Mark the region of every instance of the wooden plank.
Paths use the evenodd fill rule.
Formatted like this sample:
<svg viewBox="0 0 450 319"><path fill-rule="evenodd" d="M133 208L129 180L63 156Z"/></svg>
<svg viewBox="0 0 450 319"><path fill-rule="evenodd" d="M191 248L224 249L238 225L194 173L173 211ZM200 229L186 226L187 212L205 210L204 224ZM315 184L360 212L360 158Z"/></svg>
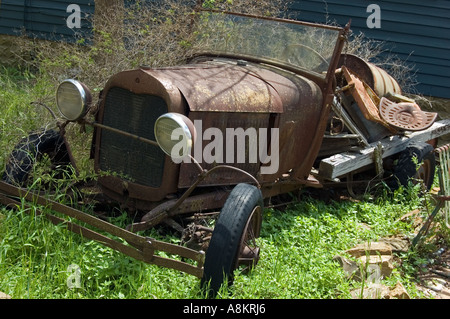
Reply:
<svg viewBox="0 0 450 319"><path fill-rule="evenodd" d="M319 168L319 176L328 179L334 179L345 175L363 167L374 163L373 158L374 151L378 143L381 143L383 151L382 157L385 158L393 155L403 150L412 142L424 142L450 133L450 119L446 119L435 123L429 128L425 130L406 134L405 136L400 136L398 135L386 138L378 142L371 143L369 147L364 149L359 152L347 152L334 155L321 161Z"/></svg>

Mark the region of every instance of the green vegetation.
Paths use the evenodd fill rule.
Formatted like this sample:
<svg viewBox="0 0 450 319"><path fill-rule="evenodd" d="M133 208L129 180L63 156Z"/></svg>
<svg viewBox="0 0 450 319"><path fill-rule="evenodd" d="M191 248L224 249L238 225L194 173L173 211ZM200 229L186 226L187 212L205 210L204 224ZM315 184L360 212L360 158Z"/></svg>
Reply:
<svg viewBox="0 0 450 319"><path fill-rule="evenodd" d="M413 220L400 221L400 217L415 209L427 210L428 200L419 197L417 188L402 189L394 194L382 193L380 197L359 201L345 200L326 203L303 193L300 200L281 210L270 208L265 210L261 236L259 240L261 247L261 258L256 268L245 274L237 273L234 284L220 294L219 298L350 298L350 291L359 287L361 283L348 280L337 262L333 261L334 256L358 243L398 234L413 237ZM42 216L36 215L36 207L21 206L14 210L0 206L0 290L16 298L203 298L198 278L169 269L146 264L133 259L93 241L87 240L66 230L63 226L54 226ZM49 81L15 69L1 68L0 79L2 89L0 93L1 117L1 149L0 166L4 167L6 156L20 137L25 136L28 131L39 128L41 123L51 125L53 119L46 110L30 104L41 96L47 103L52 89ZM392 277L382 281L391 287L399 280L414 299L423 297L414 286L415 275L427 254L435 250L439 242L435 240L399 256L403 262L394 271ZM80 268L81 287L70 289L66 283L72 273L67 268L77 264ZM176 237L162 233L159 229L154 229L147 235L176 243ZM119 216L112 221L123 226L127 225L126 216ZM440 240L449 238L448 231L434 237Z"/></svg>
<svg viewBox="0 0 450 319"><path fill-rule="evenodd" d="M364 201L344 200L325 203L304 192L296 202L282 209L269 208L265 210L260 240L261 258L256 268L246 274L236 273L234 284L220 293L218 298L350 298L350 291L361 287L361 283L348 280L340 266L332 258L355 244L399 234L412 238L415 231L412 219L399 220L403 215L415 209L423 210L423 216L432 204L428 199L419 197L417 186L390 194L386 192L376 197L367 197ZM194 277L177 271L146 264L133 259L93 241L87 240L66 230L63 225L55 226L37 213L37 207L20 205L15 210L0 205L0 290L16 298L204 298L199 286L200 281ZM183 56L190 42L177 34L180 23L178 7L171 7L163 18L146 21L137 29L132 25L127 27L137 36L132 44L146 46L130 50L136 54L127 58L128 49L106 50L101 45L113 45L107 41L118 29L98 29L96 34L106 40L89 48L64 44L25 42L21 47L35 53L36 59L23 68L11 67L0 67L0 169L2 173L9 154L17 142L31 131L44 127L54 128L56 122L51 115L40 103L44 103L55 110L54 91L58 81L74 72L76 77L96 89L118 68L134 67L148 58L151 65L171 65ZM449 229L431 229L432 240L423 241L418 248L398 256L401 260L391 277L381 281L391 287L399 280L413 299L423 297L414 286L415 276L424 260L444 241L449 242ZM81 163L82 178L91 174L88 158L91 135L82 133L69 127L68 137L74 140L73 148L75 156ZM68 288L71 264L80 267L81 288ZM148 41L138 41L140 36L150 37L154 34L177 35L163 43L153 42L152 48L148 48ZM150 231L145 235L176 243L178 239L158 228ZM111 221L123 227L128 224L126 215L120 215ZM74 176L70 171L64 184L55 184L60 192ZM230 5L233 1L208 1L208 5ZM256 8L245 6L247 1L234 1L247 10ZM267 1L263 13L269 15L271 1ZM139 18L152 17L143 11L139 11ZM40 180L52 179L51 173L46 176L40 176ZM182 11L181 16L188 20L190 14ZM168 57L167 52L175 53L176 57ZM133 16L134 21L140 20Z"/></svg>
<svg viewBox="0 0 450 319"><path fill-rule="evenodd" d="M256 268L248 273L236 273L234 285L221 292L219 298L350 298L350 291L359 287L361 283L348 280L337 262L333 261L334 256L358 243L398 234L413 236L413 224L411 220L400 221L400 217L412 210L424 207L424 200L419 197L417 188L399 190L394 195L360 201L347 200L333 201L327 204L305 193L301 194L301 199L281 210L270 208L265 210L262 231L259 241L261 248L261 258ZM204 298L199 286L200 281L192 276L172 270L142 263L93 241L87 240L66 230L63 226L54 226L42 216L36 215L36 207L22 206L13 211L3 206L0 210L0 290L16 298ZM399 255L404 264L398 265L391 277L381 281L391 287L399 280L414 299L423 297L414 286L414 276L427 253L435 250L437 242L433 242L430 246ZM68 267L72 265L80 266L80 288L69 288L67 283L72 273ZM160 229L154 229L146 235L174 242L178 240L170 234L166 234ZM127 225L127 216L115 217L112 222L123 226Z"/></svg>

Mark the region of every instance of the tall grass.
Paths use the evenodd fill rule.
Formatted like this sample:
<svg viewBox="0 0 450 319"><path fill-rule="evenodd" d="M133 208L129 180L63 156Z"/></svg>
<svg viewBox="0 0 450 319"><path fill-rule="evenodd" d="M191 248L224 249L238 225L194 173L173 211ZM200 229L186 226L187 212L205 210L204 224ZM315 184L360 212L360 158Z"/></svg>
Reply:
<svg viewBox="0 0 450 319"><path fill-rule="evenodd" d="M358 243L400 233L412 236L412 221L400 221L401 216L414 209L424 207L415 190L398 190L396 200L383 198L361 202L347 200L325 203L306 194L297 202L282 210L265 209L262 231L259 241L261 248L261 260L250 273L236 273L234 285L221 291L218 298L316 298L325 299L350 298L350 291L359 288L361 284L347 279L338 263L332 258ZM184 273L147 264L133 259L93 241L87 240L66 230L63 226L55 226L36 213L36 207L27 208L22 205L15 210L0 208L0 289L15 298L159 298L203 298L198 279ZM391 278L384 279L383 283L390 286L400 280L413 298L423 297L414 286L413 271L398 264ZM70 288L67 283L72 273L69 268L72 264L80 268L80 288ZM164 235L155 229L146 235L176 242L175 237ZM112 222L121 224L125 219L122 215Z"/></svg>
<svg viewBox="0 0 450 319"><path fill-rule="evenodd" d="M426 211L427 201L418 196L418 189L401 189L394 194L384 193L375 199L369 198L365 201L335 201L327 204L304 194L299 201L282 210L265 209L260 243L261 249L261 258L257 267L248 274L236 274L234 285L220 292L219 298L350 298L350 291L359 287L360 283L348 280L339 265L332 258L357 243L397 234L401 234L412 238L414 231L413 220L400 220L401 216L417 208ZM16 298L203 298L198 279L184 273L147 264L133 259L93 241L87 240L47 221L43 216L36 215L36 207L21 205L14 210L0 206L0 290ZM12 69L2 68L0 74L1 85L2 123L1 139L2 159L15 142L17 137L39 126L43 119L51 121L51 117L43 110L30 105L31 101L46 91L36 78L27 73ZM423 298L414 285L414 276L423 255L413 251L403 255L404 263L395 270L392 278L385 279L383 283L393 286L397 280L402 282L412 297ZM67 282L72 273L68 269L73 264L80 268L81 287L69 289ZM176 242L177 238L164 236L155 229L148 236ZM127 223L122 214L113 221L124 227ZM449 238L448 233L440 238Z"/></svg>
<svg viewBox="0 0 450 319"><path fill-rule="evenodd" d="M7 155L9 154L16 143L22 138L28 136L29 132L44 126L54 126L53 120L49 113L41 106L39 106L33 102L47 103L52 101L54 88L50 83L43 78L37 79L35 74L25 70L12 67L6 67L0 66L0 147L2 151L0 154L0 168L3 170Z"/></svg>
<svg viewBox="0 0 450 319"><path fill-rule="evenodd" d="M349 281L333 257L360 241L375 240L381 237L400 233L410 237L413 231L412 220L399 221L399 217L415 208L424 208L424 203L417 195L417 190L411 189L363 202L345 201L325 203L308 196L283 210L265 209L261 238L261 258L257 267L248 274L236 274L234 285L221 291L219 298L349 298L351 290L359 287L359 283ZM37 207L21 205L14 210L0 205L0 290L16 298L202 298L198 280L190 275L140 262L92 241L87 240L47 221L43 216L36 214ZM147 11L129 11L137 25L124 25L130 30L102 29L96 24L97 47L29 41L23 38L23 50L33 51L36 58L25 69L0 67L0 167L2 171L8 155L16 143L29 132L44 126L53 127L55 123L49 112L32 102L45 103L54 109L54 92L57 82L62 78L73 75L96 89L101 87L110 75L125 68L147 63L156 66L173 64L183 58L189 48L189 39L179 35L181 22L189 20L191 9L179 6L179 1L168 1L169 6L157 19ZM402 282L412 297L422 297L413 286L414 264L418 257L414 252L407 256L406 266L400 267L386 283L391 284L398 280ZM87 160L91 135L74 130L68 136L74 139L76 159ZM130 51L121 46L111 52L111 35L115 32L129 32L128 45L145 45ZM263 14L270 15L277 2L267 1L264 6L249 6L247 1L235 1L238 10L253 13L257 10L264 10ZM72 273L68 270L71 265L77 265L80 270L81 287L71 289L66 282ZM166 238L155 229L148 235L176 242L174 237ZM158 30L169 37L171 41L157 42L161 38L153 34ZM209 1L210 4L229 6L231 1ZM125 226L124 217L120 215L114 222Z"/></svg>

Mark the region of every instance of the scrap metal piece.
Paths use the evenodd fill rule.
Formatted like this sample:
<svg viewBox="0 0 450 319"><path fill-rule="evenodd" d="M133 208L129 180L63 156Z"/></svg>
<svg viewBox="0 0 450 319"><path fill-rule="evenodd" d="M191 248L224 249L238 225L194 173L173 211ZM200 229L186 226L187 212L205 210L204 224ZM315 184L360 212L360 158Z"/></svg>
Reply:
<svg viewBox="0 0 450 319"><path fill-rule="evenodd" d="M440 185L441 195L445 197L450 197L450 144L447 144L435 150L436 153L439 154L440 169L439 176L439 181ZM445 200L444 210L446 225L450 229L450 200Z"/></svg>
<svg viewBox="0 0 450 319"><path fill-rule="evenodd" d="M434 123L438 114L433 112L428 112L422 111L416 103L408 103L404 102L400 103L396 103L384 97L380 101L379 109L381 118L382 118L391 125L397 128L413 131L418 131L426 129Z"/></svg>
<svg viewBox="0 0 450 319"><path fill-rule="evenodd" d="M343 152L321 160L319 168L319 177L332 180L368 165L373 165L373 153L377 144L379 144L374 142L367 148L357 153L353 152ZM407 135L398 135L386 138L380 141L383 148L382 158L386 158L399 152L406 148L409 143L414 142L426 142L450 133L450 119L435 122L429 129L411 133Z"/></svg>
<svg viewBox="0 0 450 319"><path fill-rule="evenodd" d="M384 70L378 67L373 64L366 61L357 56L350 54L342 54L339 62L338 66L344 66L351 70L365 83L379 96L384 96L387 94L401 94L401 89L398 83Z"/></svg>
<svg viewBox="0 0 450 319"><path fill-rule="evenodd" d="M447 144L437 149L435 149L435 153L439 155L440 166L438 168L439 186L440 187L439 194L433 197L438 201L432 213L428 217L419 231L412 241L412 246L416 246L422 237L427 234L432 224L434 218L443 208L443 212L445 215L445 220L446 226L450 228L449 218L450 214L450 198L449 194L450 160L450 144Z"/></svg>
<svg viewBox="0 0 450 319"><path fill-rule="evenodd" d="M364 136L363 134L352 120L343 107L337 97L334 97L332 105L332 109L336 114L338 117L342 119L345 124L350 130L353 134L357 135L357 136L358 141L364 146L368 148L369 144L367 140Z"/></svg>
<svg viewBox="0 0 450 319"><path fill-rule="evenodd" d="M386 127L391 133L396 134L397 130L390 126L388 122L381 118L378 109L378 107L380 100L376 93L364 82L355 75L347 68L343 65L342 70L344 75L347 81L349 89L358 106L366 119L375 122L379 123Z"/></svg>
<svg viewBox="0 0 450 319"><path fill-rule="evenodd" d="M202 251L199 252L192 249L142 236L134 233L76 209L51 200L25 189L19 188L1 181L0 182L0 203L13 207L17 207L24 203L27 206L32 203L45 208L49 213L37 209L37 214L43 215L55 225L62 224L66 225L68 230L87 238L99 242L108 247L133 258L144 262L177 270L202 278L205 255ZM55 211L79 222L85 223L103 232L126 241L127 245L122 241L117 240L106 235L80 225L71 220L58 217L49 212ZM161 251L187 259L194 261L196 265L191 264L171 257L164 257L156 255L154 251Z"/></svg>

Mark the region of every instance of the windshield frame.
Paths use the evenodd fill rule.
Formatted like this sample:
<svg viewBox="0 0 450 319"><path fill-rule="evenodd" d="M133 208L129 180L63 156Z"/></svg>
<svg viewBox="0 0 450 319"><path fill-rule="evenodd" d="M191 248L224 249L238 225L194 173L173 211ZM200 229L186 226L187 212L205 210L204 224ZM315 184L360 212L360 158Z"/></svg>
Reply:
<svg viewBox="0 0 450 319"><path fill-rule="evenodd" d="M336 35L333 52L330 58L327 70L322 72L316 72L307 68L283 61L256 55L251 55L234 52L201 49L196 51L194 57L204 56L217 57L222 57L236 59L242 59L250 62L263 63L282 68L301 75L304 75L323 83L328 83L330 79L334 76L336 65L343 47L343 43L349 30L349 23L345 28L334 25L328 25L288 19L239 13L219 10L201 8L196 11L199 13L206 13L221 14L238 17L242 17L251 19L271 21L288 25L297 25L312 28L316 28L325 30L336 31Z"/></svg>

